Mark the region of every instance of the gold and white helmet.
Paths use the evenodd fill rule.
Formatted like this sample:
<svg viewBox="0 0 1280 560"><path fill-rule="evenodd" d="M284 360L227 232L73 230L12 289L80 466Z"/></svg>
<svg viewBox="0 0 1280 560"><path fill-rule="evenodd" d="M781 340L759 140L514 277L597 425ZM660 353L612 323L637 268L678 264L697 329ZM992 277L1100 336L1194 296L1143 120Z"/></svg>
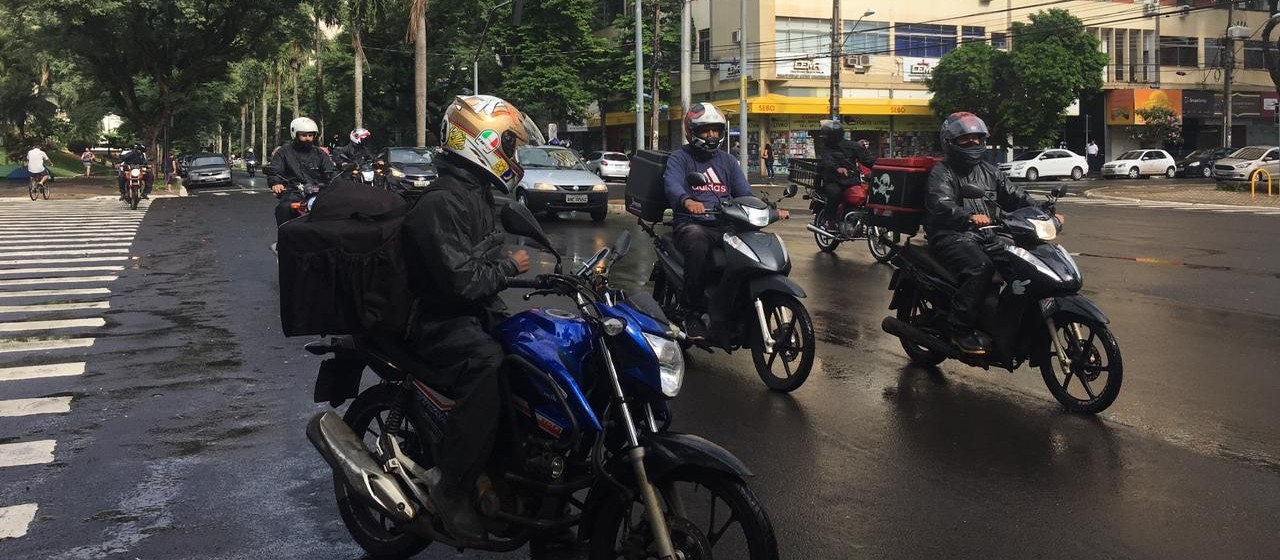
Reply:
<svg viewBox="0 0 1280 560"><path fill-rule="evenodd" d="M456 96L443 116L441 130L443 149L464 159L496 181L507 193L519 183L524 173L523 169L516 161L515 154L520 147L544 145L545 139L533 121L513 105L500 98L486 95Z"/></svg>

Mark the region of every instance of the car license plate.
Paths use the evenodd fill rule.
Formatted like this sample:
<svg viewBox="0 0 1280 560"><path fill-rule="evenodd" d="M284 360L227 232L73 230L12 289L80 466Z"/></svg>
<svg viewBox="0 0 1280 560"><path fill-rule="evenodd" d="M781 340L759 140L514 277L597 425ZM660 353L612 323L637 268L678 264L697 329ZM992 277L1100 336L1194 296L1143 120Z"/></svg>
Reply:
<svg viewBox="0 0 1280 560"><path fill-rule="evenodd" d="M565 196L565 203L588 203L588 195L584 194L569 194Z"/></svg>
<svg viewBox="0 0 1280 560"><path fill-rule="evenodd" d="M413 187L428 187L431 181L427 180L413 180Z"/></svg>

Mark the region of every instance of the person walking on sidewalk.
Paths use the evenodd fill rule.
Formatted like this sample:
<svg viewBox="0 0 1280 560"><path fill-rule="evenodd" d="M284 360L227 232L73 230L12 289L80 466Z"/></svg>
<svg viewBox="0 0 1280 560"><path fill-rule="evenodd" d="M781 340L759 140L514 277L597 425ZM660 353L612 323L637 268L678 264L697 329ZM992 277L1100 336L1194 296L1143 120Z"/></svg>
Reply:
<svg viewBox="0 0 1280 560"><path fill-rule="evenodd" d="M91 169L94 158L93 154L90 148L87 146L81 155L81 160L85 170L85 177L91 177Z"/></svg>
<svg viewBox="0 0 1280 560"><path fill-rule="evenodd" d="M763 174L770 180L774 179L773 160L773 153L770 143L766 142L762 145L760 154L762 165L761 169Z"/></svg>
<svg viewBox="0 0 1280 560"><path fill-rule="evenodd" d="M1099 153L1099 148L1093 140L1090 140L1086 148L1087 164L1089 168L1088 174L1091 176L1100 171L1100 166L1098 165Z"/></svg>

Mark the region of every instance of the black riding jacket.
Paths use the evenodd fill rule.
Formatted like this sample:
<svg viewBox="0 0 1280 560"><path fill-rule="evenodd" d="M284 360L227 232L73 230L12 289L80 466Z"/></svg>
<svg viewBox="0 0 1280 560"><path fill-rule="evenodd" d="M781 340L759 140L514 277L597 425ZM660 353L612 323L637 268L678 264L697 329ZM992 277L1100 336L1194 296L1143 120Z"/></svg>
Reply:
<svg viewBox="0 0 1280 560"><path fill-rule="evenodd" d="M507 287L507 279L517 273L516 264L506 254L504 247L505 234L497 220L497 209L490 185L474 173L445 156L438 161L439 179L435 180L406 216L403 227L407 269L418 297L418 321L429 322L467 315L477 316L487 328L491 328L507 308L497 294Z"/></svg>
<svg viewBox="0 0 1280 560"><path fill-rule="evenodd" d="M849 171L848 179L857 180L859 172L857 165L859 163L872 168L878 159L868 151L858 144L847 140L842 140L834 147L828 147L821 152L821 161L824 183L833 184L840 182L841 177L836 173L836 169L843 167Z"/></svg>
<svg viewBox="0 0 1280 560"><path fill-rule="evenodd" d="M925 203L925 229L928 237L933 238L972 230L970 216L974 214L984 214L995 220L1005 212L1036 204L1020 187L1012 185L994 164L983 162L966 170L955 167L946 160L934 165L928 180L928 190Z"/></svg>
<svg viewBox="0 0 1280 560"><path fill-rule="evenodd" d="M149 162L145 151L135 150L131 150L124 152L121 156L121 161L123 164L138 165L147 165Z"/></svg>
<svg viewBox="0 0 1280 560"><path fill-rule="evenodd" d="M333 150L333 158L336 165L340 167L350 163L358 165L366 161L371 162L375 160L375 156L366 143L356 144L352 143Z"/></svg>
<svg viewBox="0 0 1280 560"><path fill-rule="evenodd" d="M314 145L304 150L298 148L298 143L294 141L279 149L272 157L268 169L264 169L268 174L269 185L281 184L291 189L295 183L318 185L325 185L337 174L337 170L327 154Z"/></svg>

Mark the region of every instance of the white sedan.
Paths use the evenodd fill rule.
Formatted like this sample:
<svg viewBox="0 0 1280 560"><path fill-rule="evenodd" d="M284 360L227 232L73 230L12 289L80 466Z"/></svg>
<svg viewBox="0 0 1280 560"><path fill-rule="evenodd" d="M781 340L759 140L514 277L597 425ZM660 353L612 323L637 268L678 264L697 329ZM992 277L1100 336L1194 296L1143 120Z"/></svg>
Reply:
<svg viewBox="0 0 1280 560"><path fill-rule="evenodd" d="M1153 176L1164 175L1172 179L1176 174L1176 161L1165 150L1153 149L1139 149L1129 151L1122 154L1114 160L1106 162L1102 168L1102 176L1106 179L1118 177L1127 177L1131 179L1136 179L1143 176Z"/></svg>
<svg viewBox="0 0 1280 560"><path fill-rule="evenodd" d="M1088 165L1086 157L1065 149L1032 150L1020 154L1010 162L999 165L1000 170L1011 179L1024 179L1028 181L1035 181L1041 178L1050 177L1069 177L1074 180L1080 180L1088 170Z"/></svg>

